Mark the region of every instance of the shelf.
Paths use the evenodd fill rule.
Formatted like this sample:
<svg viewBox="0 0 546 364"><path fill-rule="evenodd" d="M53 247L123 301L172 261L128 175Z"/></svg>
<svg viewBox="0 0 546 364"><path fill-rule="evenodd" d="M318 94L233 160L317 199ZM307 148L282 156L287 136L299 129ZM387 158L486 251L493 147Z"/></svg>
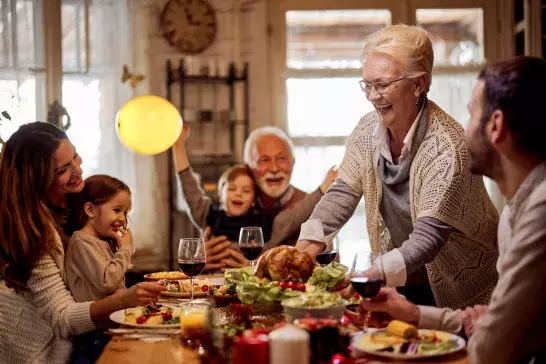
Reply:
<svg viewBox="0 0 546 364"><path fill-rule="evenodd" d="M220 77L200 76L196 76L184 75L184 83L189 84L224 84L228 85L235 82L243 82L248 79L245 77ZM169 79L169 86L175 83L180 82L180 78L177 73L173 72L173 73Z"/></svg>
<svg viewBox="0 0 546 364"><path fill-rule="evenodd" d="M195 154L191 155L187 155L192 165L197 164L195 165L206 164L210 164L214 161L214 164L229 164L233 163L234 159L233 154Z"/></svg>

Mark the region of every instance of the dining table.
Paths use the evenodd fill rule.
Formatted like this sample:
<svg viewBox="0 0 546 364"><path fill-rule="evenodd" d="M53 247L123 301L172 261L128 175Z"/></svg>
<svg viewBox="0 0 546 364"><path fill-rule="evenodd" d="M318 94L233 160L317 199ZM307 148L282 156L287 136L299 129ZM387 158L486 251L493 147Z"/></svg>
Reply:
<svg viewBox="0 0 546 364"><path fill-rule="evenodd" d="M200 363L199 358L195 352L182 346L182 341L178 338L172 338L157 342L145 342L138 340L127 340L114 336L107 345L97 363L102 364L178 364L182 363L187 364ZM369 355L356 357L355 364L465 364L469 363L465 350L449 355L423 360L419 360L405 361L386 359Z"/></svg>
<svg viewBox="0 0 546 364"><path fill-rule="evenodd" d="M143 335L139 338L132 338L130 336L113 332L110 340L103 351L99 359L96 363L101 364L153 364L157 363L166 364L199 364L200 360L198 355L195 351L184 346L179 335L168 335L162 336L148 335ZM456 353L422 360L418 360L404 361L384 358L371 355L364 355L360 353L353 355L356 364L467 364L469 363L466 350L463 350ZM201 275L195 279L206 280L212 284L218 285L223 284L224 279L222 275ZM160 303L168 304L173 302L172 298L165 297Z"/></svg>

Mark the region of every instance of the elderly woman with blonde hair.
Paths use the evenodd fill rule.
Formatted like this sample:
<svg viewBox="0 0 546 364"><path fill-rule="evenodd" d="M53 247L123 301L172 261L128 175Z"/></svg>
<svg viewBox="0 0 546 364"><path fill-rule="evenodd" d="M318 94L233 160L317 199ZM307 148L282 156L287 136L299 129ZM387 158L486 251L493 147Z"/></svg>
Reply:
<svg viewBox="0 0 546 364"><path fill-rule="evenodd" d="M360 85L366 97L376 109L362 117L347 141L346 150L337 179L320 201L309 220L303 224L297 247L314 255L320 253L352 215L362 196L365 200L367 228L373 253L383 254L364 275L371 277L385 277L387 285L396 287L410 300L418 304L434 304L442 307L463 308L470 305L487 303L497 279L495 267L498 254L496 244L497 211L488 196L481 177L471 174L468 168L468 156L463 127L427 97L431 82L434 55L431 42L426 31L416 26L396 25L383 28L368 37L362 56L363 76Z"/></svg>

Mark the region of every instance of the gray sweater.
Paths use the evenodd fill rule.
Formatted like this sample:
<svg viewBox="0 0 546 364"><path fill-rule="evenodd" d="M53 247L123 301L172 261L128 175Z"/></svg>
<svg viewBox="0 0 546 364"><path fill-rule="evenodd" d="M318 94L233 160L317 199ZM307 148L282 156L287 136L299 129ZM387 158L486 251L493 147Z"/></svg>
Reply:
<svg viewBox="0 0 546 364"><path fill-rule="evenodd" d="M380 154L378 167L382 185L382 193L380 207L380 212L390 236L391 248L399 248L404 260L408 274L407 279L407 284L428 284L428 277L424 264L432 261L439 250L448 238L451 231L451 226L436 219L429 217L421 218L414 226L411 218L409 188L410 184L409 176L412 160L424 137L429 114L425 112L419 121L413 140L411 152L400 164L392 163ZM417 233L416 240L422 244L404 244L409 238L412 232ZM426 239L427 235L433 239Z"/></svg>

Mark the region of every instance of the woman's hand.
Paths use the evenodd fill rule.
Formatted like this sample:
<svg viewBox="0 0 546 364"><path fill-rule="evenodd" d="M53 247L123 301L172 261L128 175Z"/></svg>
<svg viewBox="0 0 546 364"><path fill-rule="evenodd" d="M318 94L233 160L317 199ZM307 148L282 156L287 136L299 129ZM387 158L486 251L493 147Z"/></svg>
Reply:
<svg viewBox="0 0 546 364"><path fill-rule="evenodd" d="M230 254L230 256L222 261L225 265L225 268L222 268L222 271L225 271L226 268L244 268L242 267L250 266L250 261L245 258L240 252L234 249L230 248L229 247L228 251Z"/></svg>
<svg viewBox="0 0 546 364"><path fill-rule="evenodd" d="M165 286L159 283L153 282L141 282L119 293L119 296L125 308L140 306L145 306L151 302L156 303L161 292L168 290Z"/></svg>
<svg viewBox="0 0 546 364"><path fill-rule="evenodd" d="M206 251L206 263L205 270L214 270L221 269L225 267L223 260L229 257L230 253L228 249L231 245L231 243L226 236L211 237L211 230L208 226L205 231L204 236Z"/></svg>
<svg viewBox="0 0 546 364"><path fill-rule="evenodd" d="M335 284L330 290L334 292L340 294L343 298L348 299L353 296L355 292L350 282L350 276L349 274L344 277L344 279Z"/></svg>
<svg viewBox="0 0 546 364"><path fill-rule="evenodd" d="M131 248L133 244L133 240L132 233L130 229L125 229L119 226L118 231L114 232L112 232L112 236L116 241L118 247L127 246ZM121 237L120 235L119 233L121 233Z"/></svg>
<svg viewBox="0 0 546 364"><path fill-rule="evenodd" d="M123 309L139 306L145 306L151 302L156 303L161 292L168 289L160 283L152 282L142 282L124 290L118 290L113 294L101 300L92 302L90 306L89 313L92 320L96 327L107 327L109 323L109 315L114 312Z"/></svg>
<svg viewBox="0 0 546 364"><path fill-rule="evenodd" d="M414 325L418 324L420 316L420 311L418 306L409 301L398 293L395 288L382 288L376 297L369 300L365 299L361 302L360 309L364 311L383 312L396 319L410 323Z"/></svg>
<svg viewBox="0 0 546 364"><path fill-rule="evenodd" d="M321 242L317 241L307 240L299 240L296 245L295 248L299 250L301 252L305 252L309 254L313 259L325 249L325 244Z"/></svg>
<svg viewBox="0 0 546 364"><path fill-rule="evenodd" d="M338 175L338 171L336 166L334 166L328 171L326 176L320 188L321 193L324 194L333 182L334 182Z"/></svg>

